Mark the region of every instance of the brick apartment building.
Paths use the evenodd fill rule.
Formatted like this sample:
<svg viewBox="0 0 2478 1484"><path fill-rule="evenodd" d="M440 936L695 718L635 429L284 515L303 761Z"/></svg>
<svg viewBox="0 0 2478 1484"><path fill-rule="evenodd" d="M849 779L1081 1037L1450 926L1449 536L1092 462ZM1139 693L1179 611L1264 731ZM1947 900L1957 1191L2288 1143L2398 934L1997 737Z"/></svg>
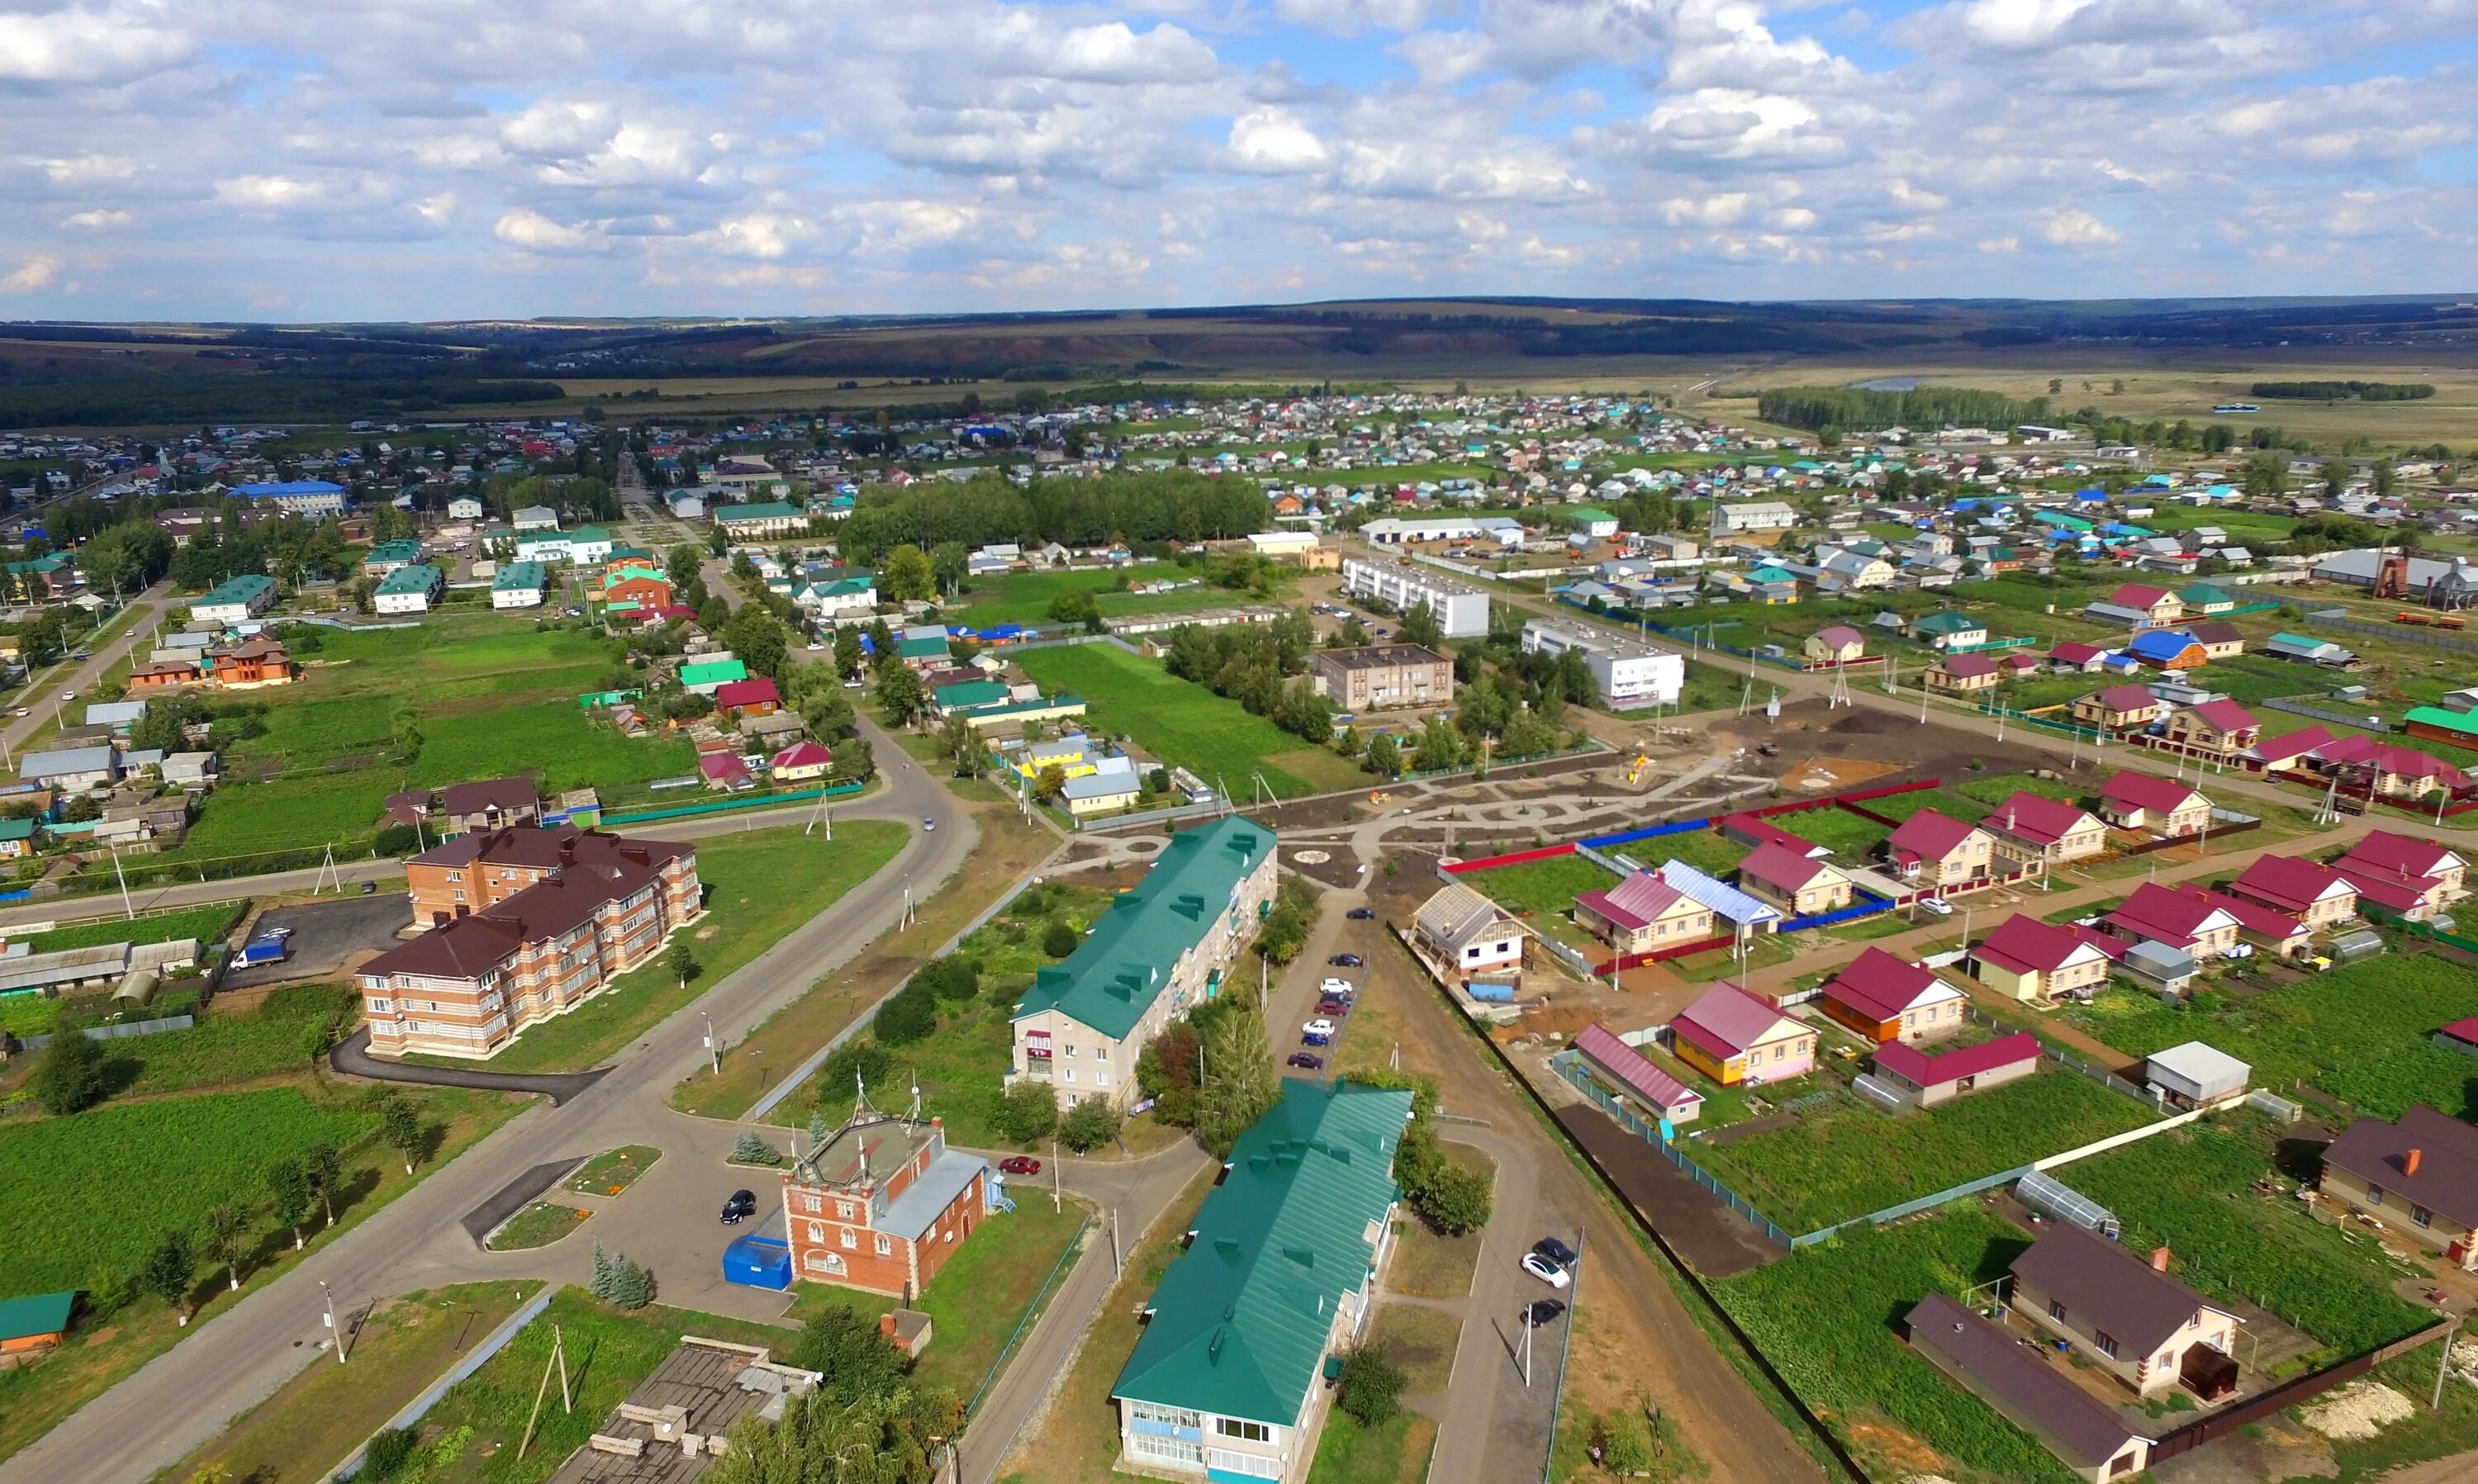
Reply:
<svg viewBox="0 0 2478 1484"><path fill-rule="evenodd" d="M985 1159L947 1148L942 1121L888 1116L869 1107L864 1097L853 1117L782 1176L787 1243L797 1277L912 1299L920 1295L984 1220L992 1205L991 1170Z"/></svg>
<svg viewBox="0 0 2478 1484"><path fill-rule="evenodd" d="M1318 689L1343 710L1350 712L1450 704L1454 692L1454 660L1418 644L1399 643L1312 651L1311 671Z"/></svg>
<svg viewBox="0 0 2478 1484"><path fill-rule="evenodd" d="M651 955L673 929L700 916L702 893L692 845L559 829L521 826L464 835L407 863L416 923L429 925L423 936L373 958L357 971L374 1053L418 1052L481 1058L495 1054L531 1024L572 1008Z"/></svg>

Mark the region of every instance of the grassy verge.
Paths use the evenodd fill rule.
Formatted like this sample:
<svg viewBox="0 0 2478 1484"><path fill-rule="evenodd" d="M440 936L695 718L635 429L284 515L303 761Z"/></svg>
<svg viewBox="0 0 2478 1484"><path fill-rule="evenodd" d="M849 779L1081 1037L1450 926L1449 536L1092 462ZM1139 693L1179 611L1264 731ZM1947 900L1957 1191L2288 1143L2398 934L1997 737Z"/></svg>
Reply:
<svg viewBox="0 0 2478 1484"><path fill-rule="evenodd" d="M221 940L249 909L246 899L204 905L129 919L117 916L82 922L36 934L23 940L33 954L116 943L149 943L197 938L203 945Z"/></svg>
<svg viewBox="0 0 2478 1484"><path fill-rule="evenodd" d="M682 990L658 954L573 1011L532 1027L488 1065L492 1070L515 1072L571 1070L594 1066L760 954L885 866L910 837L905 826L884 821L859 820L840 824L831 842L789 825L712 838L697 843L698 874L707 887L707 916L675 941L687 942L703 971ZM442 1065L469 1065L447 1059L417 1058Z"/></svg>
<svg viewBox="0 0 2478 1484"><path fill-rule="evenodd" d="M1380 1302L1365 1345L1385 1354L1404 1373L1407 1394L1441 1393L1447 1389L1461 1330L1461 1321L1436 1309Z"/></svg>
<svg viewBox="0 0 2478 1484"><path fill-rule="evenodd" d="M1201 686L1170 675L1160 662L1138 657L1108 643L1024 651L1019 662L1046 690L1070 692L1086 699L1093 725L1130 736L1167 764L1186 766L1209 782L1219 779L1245 797L1248 779L1259 771L1281 798L1363 786L1370 780L1353 762L1289 733Z"/></svg>
<svg viewBox="0 0 2478 1484"><path fill-rule="evenodd" d="M626 1145L599 1154L587 1161L566 1183L567 1190L582 1194L609 1196L620 1195L659 1160L662 1151L651 1145Z"/></svg>
<svg viewBox="0 0 2478 1484"><path fill-rule="evenodd" d="M501 1225L485 1244L493 1251L527 1250L549 1245L569 1235L593 1214L589 1209L538 1199L529 1204Z"/></svg>
<svg viewBox="0 0 2478 1484"><path fill-rule="evenodd" d="M314 1364L170 1471L170 1478L189 1479L212 1463L253 1484L323 1484L328 1471L470 1347L487 1337L541 1287L539 1280L526 1279L417 1292L383 1300L373 1308L355 1339L348 1365Z"/></svg>
<svg viewBox="0 0 2478 1484"><path fill-rule="evenodd" d="M884 936L856 958L820 980L721 1056L721 1073L702 1068L673 1088L669 1100L675 1109L699 1116L737 1118L780 1078L844 1028L866 1007L884 995L1055 848L1056 838L1039 827L1024 824L1010 806L975 811L981 837L970 869L924 896L912 925Z"/></svg>
<svg viewBox="0 0 2478 1484"><path fill-rule="evenodd" d="M1122 1274L1102 1301L1047 1409L1001 1464L1001 1484L1085 1484L1107 1477L1120 1449L1117 1417L1109 1399L1110 1389L1133 1350L1143 1328L1136 1303L1157 1286L1219 1171L1210 1168L1200 1173L1133 1247Z"/></svg>
<svg viewBox="0 0 2478 1484"><path fill-rule="evenodd" d="M207 1203L231 1198L248 1209L252 1220L240 1295L228 1291L222 1270L200 1264L193 1323L255 1290L261 1278L282 1273L299 1262L289 1229L276 1228L265 1212L263 1162L283 1152L270 1142L280 1130L299 1127L294 1110L331 1107L374 1125L356 1097L330 1093L307 1097L303 1087L171 1098L11 1125L0 1133L0 1233L27 1233L0 1244L0 1286L19 1295L96 1285L98 1264L129 1276L164 1229L190 1229ZM183 1337L166 1303L151 1295L138 1297L35 1365L0 1372L0 1458L14 1453ZM452 1089L407 1090L430 1129L433 1153L410 1177L393 1150L367 1142L346 1148L335 1227L305 1227L312 1251L364 1220L523 1108L528 1099ZM129 1149L153 1147L190 1150L182 1161L130 1161ZM91 1209L95 1229L72 1233L61 1225L64 1214ZM114 1202L97 1204L92 1192L114 1190Z"/></svg>
<svg viewBox="0 0 2478 1484"><path fill-rule="evenodd" d="M997 1216L975 1231L922 1295L915 1307L930 1316L933 1335L914 1372L923 1382L948 1387L968 1403L974 1398L1022 1326L1025 1330L1050 1295L1050 1279L1071 1252L1103 1237L1091 1203L1071 1195L1055 1210L1046 1192L1018 1191L1018 1210ZM796 1321L823 1307L842 1303L873 1317L898 1306L893 1297L806 1283L796 1297L791 1316Z"/></svg>
<svg viewBox="0 0 2478 1484"><path fill-rule="evenodd" d="M1308 1484L1416 1484L1426 1477L1437 1438L1437 1423L1426 1417L1406 1410L1371 1428L1336 1409L1328 1415L1308 1475Z"/></svg>

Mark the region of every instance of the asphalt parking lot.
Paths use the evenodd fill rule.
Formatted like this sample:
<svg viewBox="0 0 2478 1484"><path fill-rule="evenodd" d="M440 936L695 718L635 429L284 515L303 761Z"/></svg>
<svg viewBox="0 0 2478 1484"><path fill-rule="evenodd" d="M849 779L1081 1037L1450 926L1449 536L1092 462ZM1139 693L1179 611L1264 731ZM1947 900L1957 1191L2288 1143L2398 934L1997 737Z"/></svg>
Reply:
<svg viewBox="0 0 2478 1484"><path fill-rule="evenodd" d="M277 926L291 927L291 954L287 960L235 970L224 979L224 989L243 989L266 984L333 975L357 955L396 945L395 934L411 922L411 903L401 892L383 892L367 896L351 895L326 901L272 909L261 915L252 928L256 935Z"/></svg>

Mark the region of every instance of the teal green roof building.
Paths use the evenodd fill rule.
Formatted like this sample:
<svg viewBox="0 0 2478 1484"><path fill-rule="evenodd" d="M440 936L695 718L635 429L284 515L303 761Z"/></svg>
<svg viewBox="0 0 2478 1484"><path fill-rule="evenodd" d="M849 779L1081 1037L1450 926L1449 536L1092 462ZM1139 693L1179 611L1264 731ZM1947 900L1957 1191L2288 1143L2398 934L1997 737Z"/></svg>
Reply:
<svg viewBox="0 0 2478 1484"><path fill-rule="evenodd" d="M1124 1039L1141 1020L1170 978L1178 961L1225 924L1242 883L1263 864L1276 844L1273 832L1236 815L1175 834L1141 883L1119 895L1093 924L1083 943L1060 964L1041 970L1015 1008L1016 1019L1053 1009L1115 1040Z"/></svg>
<svg viewBox="0 0 2478 1484"><path fill-rule="evenodd" d="M1983 622L1951 610L1942 610L1922 616L1912 625L1913 633L1929 635L1950 635L1984 631L1985 626Z"/></svg>
<svg viewBox="0 0 2478 1484"><path fill-rule="evenodd" d="M958 683L940 687L933 692L933 702L941 712L974 709L982 706L1004 703L1012 696L1009 688L1001 681L984 680Z"/></svg>
<svg viewBox="0 0 2478 1484"><path fill-rule="evenodd" d="M395 567L419 561L422 554L422 542L410 539L401 539L380 542L373 546L362 560L366 567Z"/></svg>
<svg viewBox="0 0 2478 1484"><path fill-rule="evenodd" d="M399 567L388 574L374 591L379 595L417 593L429 594L443 585L443 574L436 567L419 563Z"/></svg>
<svg viewBox="0 0 2478 1484"><path fill-rule="evenodd" d="M493 588L494 591L540 591L545 588L547 582L545 566L537 562L524 561L509 563L499 567L493 579Z"/></svg>
<svg viewBox="0 0 2478 1484"><path fill-rule="evenodd" d="M1167 1270L1152 1297L1148 1323L1113 1388L1113 1399L1292 1428L1300 1423L1329 1350L1348 1343L1362 1320L1370 1284L1400 1194L1390 1168L1413 1103L1411 1093L1286 1079L1279 1103L1237 1140L1225 1180L1209 1193L1195 1220L1195 1241ZM1123 1411L1135 1429L1178 1438L1181 1427ZM1295 1450L1305 1441L1276 1436L1272 1444Z"/></svg>
<svg viewBox="0 0 2478 1484"><path fill-rule="evenodd" d="M0 1300L0 1342L12 1342L63 1335L69 1328L78 1295L76 1290Z"/></svg>
<svg viewBox="0 0 2478 1484"><path fill-rule="evenodd" d="M677 676L683 688L692 689L706 686L717 686L749 678L744 662L734 659L682 665Z"/></svg>

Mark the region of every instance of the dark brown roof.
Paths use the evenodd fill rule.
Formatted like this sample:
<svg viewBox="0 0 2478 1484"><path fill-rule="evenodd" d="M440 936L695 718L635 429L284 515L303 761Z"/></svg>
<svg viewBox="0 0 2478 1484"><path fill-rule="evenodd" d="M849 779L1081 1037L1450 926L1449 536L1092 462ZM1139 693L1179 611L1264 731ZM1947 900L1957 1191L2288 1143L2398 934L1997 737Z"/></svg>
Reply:
<svg viewBox="0 0 2478 1484"><path fill-rule="evenodd" d="M2071 1225L2052 1228L2010 1265L2010 1273L2062 1303L2075 1318L2117 1340L2127 1356L2149 1353L2172 1337L2207 1304L2192 1289L2098 1234Z"/></svg>
<svg viewBox="0 0 2478 1484"><path fill-rule="evenodd" d="M2478 1227L2478 1129L2422 1105L2412 1105L2397 1125L2365 1117L2351 1124L2324 1152L2325 1165L2344 1170L2464 1226ZM2417 1173L2407 1173L2408 1154L2414 1149L2419 1154Z"/></svg>
<svg viewBox="0 0 2478 1484"><path fill-rule="evenodd" d="M518 776L450 785L439 791L442 809L451 818L483 813L494 807L504 813L539 808L537 787L532 777Z"/></svg>
<svg viewBox="0 0 2478 1484"><path fill-rule="evenodd" d="M1446 657L1422 645L1403 643L1394 643L1318 651L1316 656L1323 662L1347 670L1437 664L1445 662Z"/></svg>
<svg viewBox="0 0 2478 1484"><path fill-rule="evenodd" d="M576 863L634 861L654 866L693 851L689 844L585 831L565 824L555 827L518 825L466 834L413 858L412 864L451 868L500 865L550 869Z"/></svg>
<svg viewBox="0 0 2478 1484"><path fill-rule="evenodd" d="M1996 1326L1945 1295L1932 1293L1915 1305L1903 1320L1913 1347L1932 1349L1970 1385L2040 1432L2070 1462L2083 1469L2104 1464L2119 1455L2137 1435L2113 1411Z"/></svg>

